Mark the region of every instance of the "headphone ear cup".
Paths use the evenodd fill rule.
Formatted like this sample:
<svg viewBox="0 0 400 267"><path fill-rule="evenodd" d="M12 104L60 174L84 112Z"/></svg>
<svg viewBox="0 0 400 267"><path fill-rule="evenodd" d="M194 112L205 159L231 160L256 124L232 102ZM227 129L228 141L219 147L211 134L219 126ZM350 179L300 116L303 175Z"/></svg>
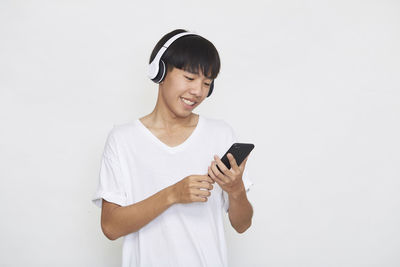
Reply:
<svg viewBox="0 0 400 267"><path fill-rule="evenodd" d="M152 79L153 82L158 83L162 82L163 78L164 79L166 71L166 66L163 60L160 60L159 63L159 69L157 74L156 77Z"/></svg>
<svg viewBox="0 0 400 267"><path fill-rule="evenodd" d="M214 86L214 80L213 80L210 85L209 93L208 93L207 97L209 97L212 93Z"/></svg>

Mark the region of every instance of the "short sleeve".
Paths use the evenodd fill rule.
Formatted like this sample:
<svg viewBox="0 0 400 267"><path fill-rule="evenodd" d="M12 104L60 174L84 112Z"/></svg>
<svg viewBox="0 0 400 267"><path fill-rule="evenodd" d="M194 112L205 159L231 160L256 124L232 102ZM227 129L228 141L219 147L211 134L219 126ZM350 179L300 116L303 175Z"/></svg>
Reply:
<svg viewBox="0 0 400 267"><path fill-rule="evenodd" d="M246 167L244 170L242 178L247 195L250 189L253 185L253 183L249 178L249 172L247 167L248 165L246 162ZM228 141L227 145L227 149L229 149L229 148L233 143L238 142L234 131L232 127L229 125L228 124L229 132L227 139ZM223 207L226 213L229 209L229 199L228 194L224 191L222 189L223 199Z"/></svg>
<svg viewBox="0 0 400 267"><path fill-rule="evenodd" d="M108 201L122 206L126 206L126 196L120 164L117 151L117 147L115 137L112 129L108 136L101 159L100 169L98 179L98 186L95 195L92 200L92 201L96 206L101 207L102 205L102 198Z"/></svg>

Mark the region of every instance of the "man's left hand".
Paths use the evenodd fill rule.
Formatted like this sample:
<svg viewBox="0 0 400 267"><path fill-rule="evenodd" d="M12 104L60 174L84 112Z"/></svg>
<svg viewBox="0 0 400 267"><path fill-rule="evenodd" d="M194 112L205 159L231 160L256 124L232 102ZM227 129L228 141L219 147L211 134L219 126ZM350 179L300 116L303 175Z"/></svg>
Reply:
<svg viewBox="0 0 400 267"><path fill-rule="evenodd" d="M245 167L248 157L248 155L243 162L238 166L236 161L232 154L228 153L227 157L228 157L231 167L230 171L216 154L214 157L214 160L208 168L208 175L225 191L229 194L240 194L245 190L244 185L242 178ZM221 171L218 170L217 165L218 166Z"/></svg>

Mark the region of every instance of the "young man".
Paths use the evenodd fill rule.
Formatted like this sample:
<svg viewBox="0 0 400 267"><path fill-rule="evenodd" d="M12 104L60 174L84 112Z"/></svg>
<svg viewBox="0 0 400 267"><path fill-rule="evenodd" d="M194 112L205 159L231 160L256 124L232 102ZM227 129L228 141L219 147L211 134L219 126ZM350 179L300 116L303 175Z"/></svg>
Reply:
<svg viewBox="0 0 400 267"><path fill-rule="evenodd" d="M213 90L214 80L219 73L220 63L218 52L212 43L200 36L181 30L175 30L164 36L155 47L150 58L150 78L159 84L158 98L154 110L149 114L130 123L114 126L108 136L102 157L98 189L93 200L95 204L102 208L101 226L104 233L111 241L124 236L123 255L123 267L180 266L184 267L227 266L227 259L222 210L228 212L230 222L237 232L242 233L250 227L253 211L246 194L251 182L246 178L245 166L247 157L239 167L231 154L228 158L232 167L229 171L217 155L223 155L236 140L233 129L223 120L210 119L192 112Z"/></svg>

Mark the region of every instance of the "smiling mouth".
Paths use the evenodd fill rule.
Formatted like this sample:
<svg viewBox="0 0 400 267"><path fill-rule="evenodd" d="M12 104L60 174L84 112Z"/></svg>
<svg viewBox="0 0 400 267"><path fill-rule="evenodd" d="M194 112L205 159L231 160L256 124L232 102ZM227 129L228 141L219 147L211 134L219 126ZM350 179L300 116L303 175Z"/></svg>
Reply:
<svg viewBox="0 0 400 267"><path fill-rule="evenodd" d="M193 106L197 103L192 101L191 101L182 97L181 96L182 101L186 104L190 106Z"/></svg>

